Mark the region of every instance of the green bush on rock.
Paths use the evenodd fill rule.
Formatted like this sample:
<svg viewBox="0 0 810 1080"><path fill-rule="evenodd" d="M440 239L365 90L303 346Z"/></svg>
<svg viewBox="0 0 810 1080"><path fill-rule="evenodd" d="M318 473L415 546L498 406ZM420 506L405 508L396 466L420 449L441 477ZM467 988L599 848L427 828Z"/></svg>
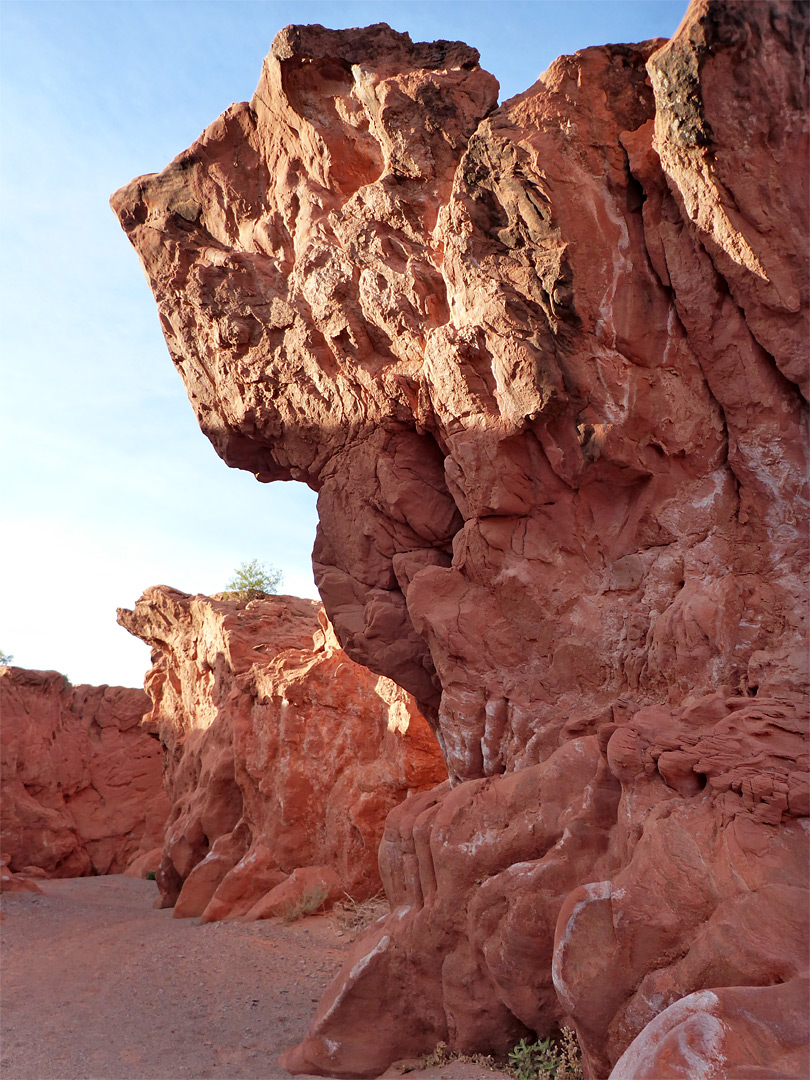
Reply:
<svg viewBox="0 0 810 1080"><path fill-rule="evenodd" d="M260 599L267 595L276 594L283 581L283 573L279 570L272 566L268 568L257 560L241 563L233 575L224 592L217 595L223 598L243 600Z"/></svg>

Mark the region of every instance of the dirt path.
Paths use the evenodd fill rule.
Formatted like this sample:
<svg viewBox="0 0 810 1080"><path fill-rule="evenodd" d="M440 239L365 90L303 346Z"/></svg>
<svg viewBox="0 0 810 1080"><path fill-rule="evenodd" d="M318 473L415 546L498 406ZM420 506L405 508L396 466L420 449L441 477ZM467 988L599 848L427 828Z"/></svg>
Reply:
<svg viewBox="0 0 810 1080"><path fill-rule="evenodd" d="M291 924L234 921L200 925L196 919L172 920L171 911L151 907L158 890L153 882L119 876L40 881L44 895L17 893L3 896L0 929L0 1079L7 1080L276 1080L290 1076L275 1062L280 1052L302 1039L323 989L339 968L350 941L337 935L330 917L310 918ZM433 1069L408 1072L408 1076L452 1080L494 1080L503 1075L460 1063Z"/></svg>

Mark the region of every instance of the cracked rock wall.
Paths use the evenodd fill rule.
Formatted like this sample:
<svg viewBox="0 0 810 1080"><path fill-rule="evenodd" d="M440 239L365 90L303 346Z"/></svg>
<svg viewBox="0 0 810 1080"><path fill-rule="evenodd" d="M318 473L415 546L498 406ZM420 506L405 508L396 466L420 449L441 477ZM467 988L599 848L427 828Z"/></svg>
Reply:
<svg viewBox="0 0 810 1080"><path fill-rule="evenodd" d="M285 595L248 599L232 593L210 598L159 586L148 589L132 610L118 609L118 623L151 646L153 665L144 682L152 707L147 719L158 734L165 753L164 784L171 804L157 877L160 907L173 907L175 917L201 916L204 922L240 916L262 918L282 912L319 887L332 901L345 895L363 901L381 890L377 853L387 813L405 798L442 782L447 775L436 741L411 699L399 686L347 660L318 602Z"/></svg>
<svg viewBox="0 0 810 1080"><path fill-rule="evenodd" d="M2 775L0 810L2 855L13 873L31 868L54 878L129 872L139 874L156 868L169 805L162 788L163 758L159 744L141 723L150 701L141 689L105 686L73 685L60 673L0 666L0 747Z"/></svg>
<svg viewBox="0 0 810 1080"><path fill-rule="evenodd" d="M225 461L264 480L301 479L320 493L315 578L347 654L412 691L435 729L453 786L409 802L391 815L380 855L395 915L368 938L322 1005L307 1040L284 1060L287 1067L344 1076L373 1075L391 1060L444 1039L459 1050L497 1045L574 1021L591 1076L659 1051L635 1043L675 1002L706 990L704 1028L740 1002L711 988L751 987L763 1019L770 986L801 1010L806 956L806 692L808 221L807 5L776 1L694 0L673 40L599 47L557 60L527 92L496 108L497 85L462 43L416 43L382 25L349 32L290 26L276 37L252 102L233 106L162 173L135 180L112 200L153 287L167 341L203 430ZM759 1045L772 1067L788 1069L796 1046L764 1019L757 1035L710 1041L728 1068Z"/></svg>

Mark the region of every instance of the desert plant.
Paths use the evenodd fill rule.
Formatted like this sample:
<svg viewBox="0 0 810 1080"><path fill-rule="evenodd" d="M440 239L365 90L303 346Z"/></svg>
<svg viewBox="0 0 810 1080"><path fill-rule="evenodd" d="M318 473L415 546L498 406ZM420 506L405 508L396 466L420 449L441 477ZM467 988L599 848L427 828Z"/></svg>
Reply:
<svg viewBox="0 0 810 1080"><path fill-rule="evenodd" d="M524 1037L509 1054L509 1061L512 1073L516 1080L537 1080L554 1077L557 1068L558 1058L549 1037L531 1044L530 1045Z"/></svg>
<svg viewBox="0 0 810 1080"><path fill-rule="evenodd" d="M487 1069L493 1071L496 1065L495 1059L491 1056L478 1053L468 1054L460 1053L450 1050L446 1043L440 1041L431 1053L422 1057L419 1063L420 1068L427 1069L437 1066L443 1066L455 1061L463 1063L471 1063Z"/></svg>
<svg viewBox="0 0 810 1080"><path fill-rule="evenodd" d="M565 1027L562 1031L559 1043L559 1048L561 1059L556 1080L582 1080L581 1052L576 1034L573 1029Z"/></svg>
<svg viewBox="0 0 810 1080"><path fill-rule="evenodd" d="M510 1052L506 1071L516 1080L582 1080L579 1045L574 1030L564 1027L558 1041L548 1037L531 1044L524 1039ZM431 1053L422 1057L418 1065L424 1069L446 1065L453 1061L473 1063L492 1072L500 1063L492 1056L479 1053L466 1054L453 1051L443 1042L439 1042ZM502 1061L499 1067L504 1068Z"/></svg>
<svg viewBox="0 0 810 1080"><path fill-rule="evenodd" d="M13 661L14 657L10 654L7 654L0 650L0 665L10 665Z"/></svg>
<svg viewBox="0 0 810 1080"><path fill-rule="evenodd" d="M548 1037L529 1044L526 1039L521 1040L509 1054L509 1071L516 1080L581 1080L582 1075L578 1043L574 1031L568 1028L564 1028L558 1041Z"/></svg>
<svg viewBox="0 0 810 1080"><path fill-rule="evenodd" d="M272 566L268 568L257 560L241 563L233 575L232 579L226 587L226 591L240 593L256 593L264 595L276 593L283 580L283 573Z"/></svg>
<svg viewBox="0 0 810 1080"><path fill-rule="evenodd" d="M282 913L284 923L291 923L310 914L317 912L322 908L329 895L329 890L325 885L315 886L306 892L296 901L290 904Z"/></svg>

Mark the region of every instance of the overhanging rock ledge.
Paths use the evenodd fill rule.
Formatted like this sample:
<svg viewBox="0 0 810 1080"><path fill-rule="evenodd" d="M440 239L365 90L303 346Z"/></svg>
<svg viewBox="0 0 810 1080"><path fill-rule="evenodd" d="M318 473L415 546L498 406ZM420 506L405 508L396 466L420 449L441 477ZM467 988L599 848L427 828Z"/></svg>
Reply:
<svg viewBox="0 0 810 1080"><path fill-rule="evenodd" d="M454 787L409 799L389 819L380 859L395 914L368 933L321 1004L306 1041L283 1059L286 1068L342 1077L376 1076L389 1062L446 1040L453 1049L507 1048L524 1034L575 1024L590 1076L681 1075L687 1044L707 1075L805 1075L807 1064L807 532L808 150L807 5L775 1L695 0L672 41L599 47L558 59L527 92L496 108L497 83L461 43L415 44L383 25L344 32L293 26L277 36L252 101L233 106L160 174L136 179L112 200L152 284L168 345L203 430L225 461L264 480L300 479L319 492L316 582L348 655L413 692L437 732Z"/></svg>

